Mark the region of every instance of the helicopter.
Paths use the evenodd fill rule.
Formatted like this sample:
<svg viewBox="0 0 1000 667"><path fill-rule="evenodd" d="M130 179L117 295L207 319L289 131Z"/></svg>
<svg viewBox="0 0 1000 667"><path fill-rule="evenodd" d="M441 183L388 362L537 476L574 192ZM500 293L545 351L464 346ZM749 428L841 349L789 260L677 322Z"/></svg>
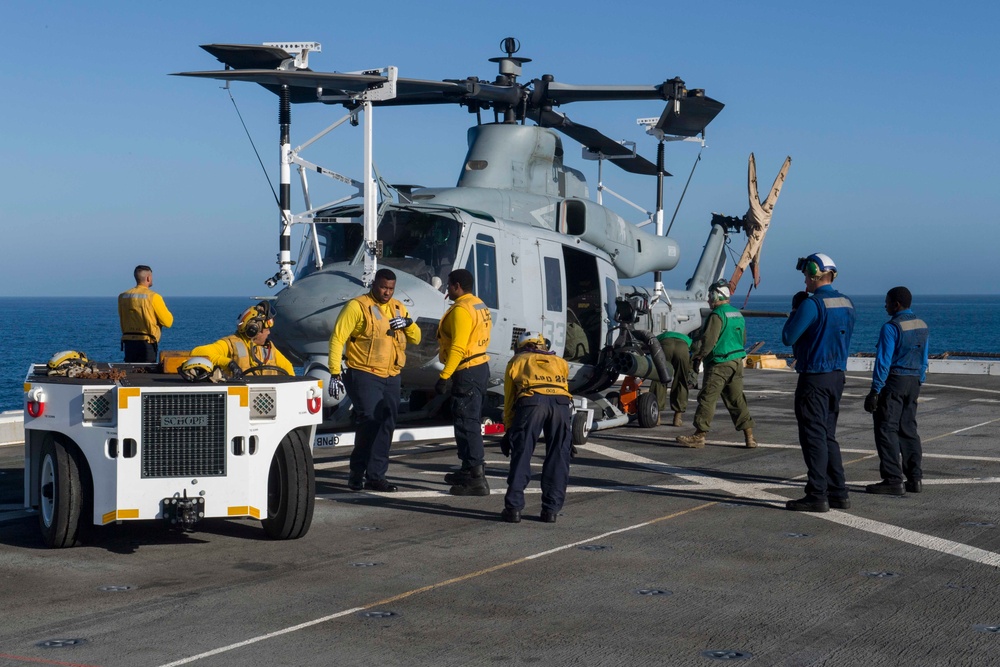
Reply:
<svg viewBox="0 0 1000 667"><path fill-rule="evenodd" d="M307 375L328 381L328 339L344 304L369 290L377 268L388 267L397 274L395 297L405 303L423 335L420 345L408 347L402 382L411 418L434 416L444 406L432 390L443 366L438 360L436 329L449 304L443 298L449 272L464 267L475 276L475 294L489 307L493 323L489 365L491 373L486 412L502 411L503 373L521 333L538 330L568 362L576 412L573 424L574 443L582 445L590 431L637 421L646 428L658 424L658 406L652 393L635 393L627 405L620 395L602 394L621 378L670 382L670 370L654 334L668 330L689 334L697 331L710 311L707 300L710 285L722 277L730 234L745 232L749 240L730 282L733 289L748 266L759 283L759 253L791 159L786 159L765 201L758 200L755 159L751 153L748 172L749 210L741 217L713 214L709 234L694 272L683 290L664 289L661 273L675 268L681 255L677 242L663 234L664 143L679 140L704 142L705 128L725 106L677 77L650 85L578 85L559 82L551 75L519 82L529 58L517 56L521 44L510 36L500 43L505 55L488 59L499 67L493 82L474 76L436 81L401 77L394 65L356 72L316 72L308 67L309 54L323 50L318 42L202 45L203 49L226 65L224 70L181 72L178 76L256 83L278 96L280 175L278 272L265 281L268 287L284 286L271 298L275 322L270 339ZM383 179L372 160L372 114L376 106L458 105L475 114L476 124L467 130L468 150L455 187L423 187L393 184ZM633 142L618 142L554 109L571 103L643 100L664 101L660 116L638 120L659 143L655 163L638 154ZM632 174L656 177L656 210L637 226L602 203L604 162ZM355 180L304 158L305 149L344 123L353 128L363 123L363 177ZM294 149L290 137L292 105L311 103L344 107L346 114ZM592 200L584 173L566 163L562 135L582 144L584 158L598 161L598 201ZM350 196L314 206L308 181L313 173L356 189ZM349 399L324 397L326 429L351 431ZM291 213L291 165L298 168L306 210ZM304 225L298 260L291 259L291 228ZM622 281L653 274L653 289L624 285Z"/></svg>

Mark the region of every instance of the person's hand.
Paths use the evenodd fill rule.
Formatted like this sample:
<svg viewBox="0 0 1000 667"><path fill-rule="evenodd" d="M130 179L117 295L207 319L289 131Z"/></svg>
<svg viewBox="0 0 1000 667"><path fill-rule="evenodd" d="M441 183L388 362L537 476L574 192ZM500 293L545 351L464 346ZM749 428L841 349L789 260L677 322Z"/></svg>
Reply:
<svg viewBox="0 0 1000 667"><path fill-rule="evenodd" d="M451 380L440 378L436 383L434 389L437 395L444 395L449 392L451 384Z"/></svg>
<svg viewBox="0 0 1000 667"><path fill-rule="evenodd" d="M700 372L702 363L702 359L697 357L692 360L692 371L696 376Z"/></svg>
<svg viewBox="0 0 1000 667"><path fill-rule="evenodd" d="M394 331L407 328L413 323L412 319L408 317L397 317L390 319L389 324L390 330Z"/></svg>
<svg viewBox="0 0 1000 667"><path fill-rule="evenodd" d="M341 374L331 375L331 376L328 388L328 393L331 398L338 399L346 393L346 388L343 382Z"/></svg>
<svg viewBox="0 0 1000 667"><path fill-rule="evenodd" d="M509 458L511 454L510 438L509 433L505 432L500 443L500 448L502 453L505 457Z"/></svg>
<svg viewBox="0 0 1000 667"><path fill-rule="evenodd" d="M244 376L242 370L236 361L230 361L227 365L227 370L233 378L240 378Z"/></svg>
<svg viewBox="0 0 1000 667"><path fill-rule="evenodd" d="M809 297L808 293L804 291L800 291L795 294L792 299L791 306L791 312L794 313L801 303Z"/></svg>
<svg viewBox="0 0 1000 667"><path fill-rule="evenodd" d="M874 413L877 407L878 399L878 393L876 390L872 389L866 397L864 401L864 408L866 412L870 413Z"/></svg>

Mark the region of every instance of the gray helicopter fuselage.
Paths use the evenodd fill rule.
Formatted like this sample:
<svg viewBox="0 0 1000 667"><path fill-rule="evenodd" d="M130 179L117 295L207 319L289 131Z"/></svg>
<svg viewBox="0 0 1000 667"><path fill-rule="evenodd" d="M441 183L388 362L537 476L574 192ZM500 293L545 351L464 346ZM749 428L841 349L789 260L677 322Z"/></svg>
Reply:
<svg viewBox="0 0 1000 667"><path fill-rule="evenodd" d="M534 126L492 124L469 129L470 146L457 187L413 189L402 202L382 206L377 234L381 249L378 266L392 269L397 276L395 297L405 304L423 333L420 345L409 346L402 381L407 388L432 388L443 365L438 361L437 324L449 306L444 294L449 272L458 268L469 269L475 278L475 293L490 308L494 326L489 351L492 384L500 384L516 338L526 330L541 332L570 364L572 386L588 382L601 349L610 343L621 280L674 268L680 256L676 241L640 230L609 209L587 199L587 183L581 173L562 164L562 142L552 130ZM297 272L295 282L276 295L276 324L271 336L283 351L312 374L322 376L328 365L328 341L343 305L369 290L364 283L363 209L354 204L317 211L312 221L316 240ZM687 331L700 327L708 276L720 273L725 230L714 226L695 277L684 291L675 291L658 300L640 326L658 332L668 328Z"/></svg>

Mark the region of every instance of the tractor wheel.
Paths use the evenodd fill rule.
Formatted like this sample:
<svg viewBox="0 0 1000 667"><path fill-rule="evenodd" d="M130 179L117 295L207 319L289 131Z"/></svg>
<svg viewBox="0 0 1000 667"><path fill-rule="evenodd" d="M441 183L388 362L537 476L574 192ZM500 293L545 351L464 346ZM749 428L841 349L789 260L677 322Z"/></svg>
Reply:
<svg viewBox="0 0 1000 667"><path fill-rule="evenodd" d="M647 392L640 395L638 402L638 414L637 414L639 425L644 428L651 428L657 426L659 421L659 411L658 402L654 393Z"/></svg>
<svg viewBox="0 0 1000 667"><path fill-rule="evenodd" d="M578 412L573 416L572 427L572 445L582 445L586 444L589 434L589 430L587 426L587 412Z"/></svg>
<svg viewBox="0 0 1000 667"><path fill-rule="evenodd" d="M41 462L39 469L38 487L40 491L39 521L44 543L51 548L62 548L74 546L79 543L81 515L87 499L78 460L66 445L49 435L43 441L41 449Z"/></svg>
<svg viewBox="0 0 1000 667"><path fill-rule="evenodd" d="M267 491L267 517L261 521L265 532L273 539L298 539L307 533L312 521L315 502L315 476L311 451L305 437L301 431L295 429L284 437L274 455L269 472Z"/></svg>

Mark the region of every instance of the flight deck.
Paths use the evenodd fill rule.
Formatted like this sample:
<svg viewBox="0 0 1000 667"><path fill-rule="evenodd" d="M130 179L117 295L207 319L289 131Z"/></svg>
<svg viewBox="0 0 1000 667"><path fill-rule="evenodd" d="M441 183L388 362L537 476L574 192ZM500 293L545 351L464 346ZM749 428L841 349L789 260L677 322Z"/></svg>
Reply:
<svg viewBox="0 0 1000 667"><path fill-rule="evenodd" d="M157 523L126 523L98 528L85 547L46 550L33 516L21 510L22 448L0 446L0 562L2 566L0 665L69 664L95 667L201 665L705 665L732 660L765 665L981 665L1000 661L1000 598L996 595L1000 550L1000 517L996 503L1000 472L1000 379L987 375L930 375L922 391L918 420L924 447L924 491L897 498L864 494L863 485L879 480L871 417L861 409L871 376L849 371L838 431L851 495L852 509L818 514L785 511L784 501L802 496L805 474L792 407L795 375L782 370L753 370L746 373L746 393L760 447L747 450L720 403L704 450L671 446L674 436L692 432L693 400L682 428L632 426L592 433L573 461L566 505L555 524L540 523L538 478L530 484L522 523L500 522L507 464L493 438L486 443L490 497L451 497L442 476L458 466L453 444L442 442L394 444L388 476L401 490L388 495L347 490L348 447L316 449L317 500L311 531L298 541L270 541L251 520L205 520L195 532L172 531Z"/></svg>

